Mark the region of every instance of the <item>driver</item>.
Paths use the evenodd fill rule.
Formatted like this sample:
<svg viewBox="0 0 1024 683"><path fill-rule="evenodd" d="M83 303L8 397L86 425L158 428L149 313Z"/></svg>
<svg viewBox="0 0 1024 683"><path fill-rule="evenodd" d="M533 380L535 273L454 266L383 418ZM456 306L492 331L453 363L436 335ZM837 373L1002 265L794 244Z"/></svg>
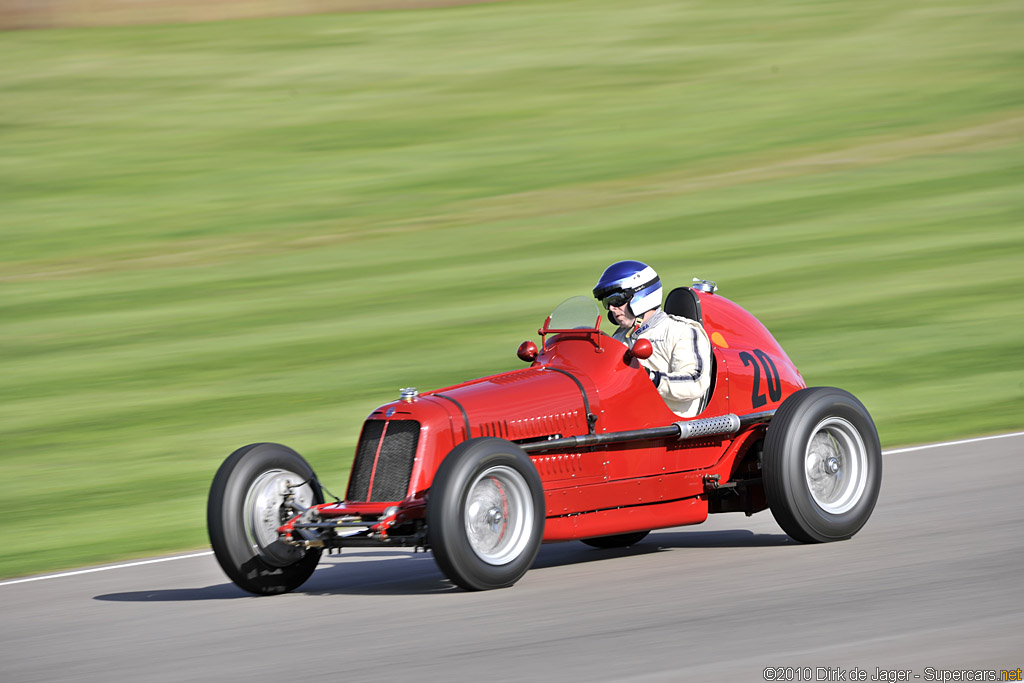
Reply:
<svg viewBox="0 0 1024 683"><path fill-rule="evenodd" d="M653 353L649 358L640 362L670 409L681 417L693 417L700 411L702 398L710 386L711 346L705 330L698 322L661 311L662 291L659 277L653 268L641 262L629 260L613 263L602 274L592 294L609 310L608 318L620 327L612 337L631 347L639 338L646 338L652 343Z"/></svg>

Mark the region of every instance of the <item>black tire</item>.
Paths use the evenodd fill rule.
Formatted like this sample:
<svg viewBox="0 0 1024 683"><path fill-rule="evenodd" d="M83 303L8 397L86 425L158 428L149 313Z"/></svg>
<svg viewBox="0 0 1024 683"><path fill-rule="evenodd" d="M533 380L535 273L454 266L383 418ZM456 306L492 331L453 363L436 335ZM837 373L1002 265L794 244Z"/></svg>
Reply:
<svg viewBox="0 0 1024 683"><path fill-rule="evenodd" d="M636 532L582 539L582 542L592 547L602 549L609 549L627 547L636 544L645 538L651 532L647 531Z"/></svg>
<svg viewBox="0 0 1024 683"><path fill-rule="evenodd" d="M442 462L435 475L429 494L427 510L428 538L437 563L444 574L455 584L467 590L486 590L511 586L530 568L537 554L542 540L545 518L545 509L542 483L535 467L527 456L516 444L500 439L487 437L469 440L455 447Z"/></svg>
<svg viewBox="0 0 1024 683"><path fill-rule="evenodd" d="M299 503L306 507L323 502L322 492L311 467L299 454L283 445L260 442L240 448L226 459L215 476L210 490L207 513L208 533L217 560L228 577L242 589L258 595L268 595L288 592L302 585L315 570L323 551L317 549L303 550L276 540L276 527L285 522L287 514L280 509L285 481L295 485L306 483L295 491Z"/></svg>
<svg viewBox="0 0 1024 683"><path fill-rule="evenodd" d="M830 387L815 387L798 391L784 401L769 425L762 455L762 473L768 505L781 528L795 540L808 543L848 539L862 528L870 516L879 495L882 472L881 448L875 426L866 408L850 392Z"/></svg>

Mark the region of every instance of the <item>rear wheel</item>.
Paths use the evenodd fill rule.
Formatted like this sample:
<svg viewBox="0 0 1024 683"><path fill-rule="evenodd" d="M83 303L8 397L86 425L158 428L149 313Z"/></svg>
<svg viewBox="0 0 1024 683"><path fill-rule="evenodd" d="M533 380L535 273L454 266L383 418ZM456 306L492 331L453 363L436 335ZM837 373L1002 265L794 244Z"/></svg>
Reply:
<svg viewBox="0 0 1024 683"><path fill-rule="evenodd" d="M527 455L515 444L497 438L479 438L462 443L450 452L439 467L430 490L427 517L429 541L439 567L452 582L467 590L485 590L511 586L528 570L535 558L542 540L545 512L542 486L538 473Z"/></svg>
<svg viewBox="0 0 1024 683"><path fill-rule="evenodd" d="M607 549L626 547L636 544L645 538L649 534L649 530L637 532L582 539L583 543L596 548Z"/></svg>
<svg viewBox="0 0 1024 683"><path fill-rule="evenodd" d="M291 591L303 584L315 570L321 555L321 550L306 550L283 543L278 538L277 529L295 513L284 503L289 492L297 504L305 508L323 502L322 493L309 464L296 452L280 444L262 443L243 447L227 458L215 476L209 494L207 516L209 537L217 560L229 578L244 590L257 594L276 594Z"/></svg>
<svg viewBox="0 0 1024 683"><path fill-rule="evenodd" d="M783 403L769 425L762 457L762 472L767 500L774 517L785 532L796 540L804 542L824 542L850 538L863 527L872 512L880 490L882 467L881 451L876 428L866 409L854 396L843 390L829 387L817 387L797 391Z"/></svg>

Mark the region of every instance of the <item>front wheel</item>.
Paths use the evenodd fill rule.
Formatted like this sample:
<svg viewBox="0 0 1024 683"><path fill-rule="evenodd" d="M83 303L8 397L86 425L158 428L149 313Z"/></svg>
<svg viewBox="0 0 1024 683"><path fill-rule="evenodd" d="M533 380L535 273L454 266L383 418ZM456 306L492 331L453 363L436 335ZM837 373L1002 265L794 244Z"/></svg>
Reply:
<svg viewBox="0 0 1024 683"><path fill-rule="evenodd" d="M490 437L469 440L454 448L440 464L430 490L427 514L429 542L439 567L452 582L467 590L485 590L511 586L529 569L539 550L543 534L545 511L542 484L536 469L526 454L516 444Z"/></svg>
<svg viewBox="0 0 1024 683"><path fill-rule="evenodd" d="M767 501L774 517L785 532L796 540L804 542L823 542L848 539L861 529L870 516L879 495L882 471L881 447L875 426L866 408L851 394L843 390L829 387L801 389L784 401L769 425L762 455L762 473Z"/></svg>
<svg viewBox="0 0 1024 683"><path fill-rule="evenodd" d="M299 587L311 576L319 561L322 550L297 548L278 540L277 529L295 513L286 502L289 492L296 504L305 508L323 502L323 496L311 467L298 453L280 444L260 443L240 448L224 461L214 478L209 495L207 515L209 537L218 562L229 578L244 590L261 595L284 593Z"/></svg>

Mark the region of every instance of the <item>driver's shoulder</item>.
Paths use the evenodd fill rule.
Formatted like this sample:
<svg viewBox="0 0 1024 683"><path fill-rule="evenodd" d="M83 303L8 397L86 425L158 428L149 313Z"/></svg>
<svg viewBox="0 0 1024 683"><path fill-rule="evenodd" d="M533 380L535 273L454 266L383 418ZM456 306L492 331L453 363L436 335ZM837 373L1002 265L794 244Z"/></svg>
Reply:
<svg viewBox="0 0 1024 683"><path fill-rule="evenodd" d="M689 318L672 314L662 312L663 319L662 317L663 324L672 325L681 325L698 329L703 330L703 326L698 322Z"/></svg>
<svg viewBox="0 0 1024 683"><path fill-rule="evenodd" d="M677 336L681 336L685 334L688 336L695 333L698 339L709 339L706 331L700 322L681 316L665 313L665 326L676 331Z"/></svg>

